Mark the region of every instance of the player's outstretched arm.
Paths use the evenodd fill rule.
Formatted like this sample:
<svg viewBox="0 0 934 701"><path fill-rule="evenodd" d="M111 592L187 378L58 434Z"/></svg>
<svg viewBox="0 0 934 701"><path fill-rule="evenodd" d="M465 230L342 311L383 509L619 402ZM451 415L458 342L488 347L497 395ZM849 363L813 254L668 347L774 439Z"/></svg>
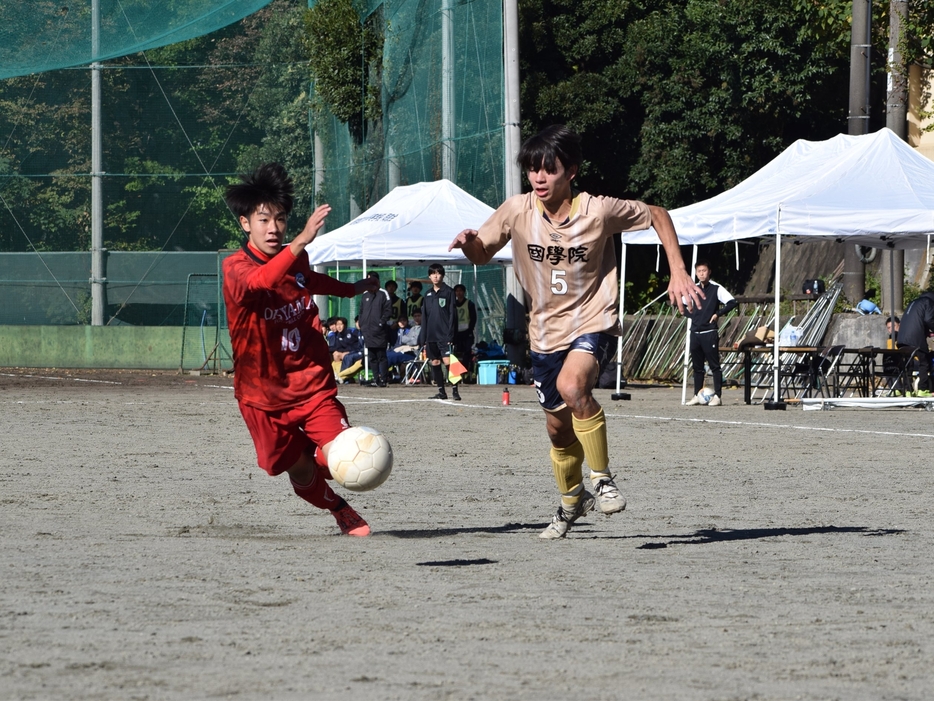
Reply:
<svg viewBox="0 0 934 701"><path fill-rule="evenodd" d="M316 208L307 221L303 229L292 241L289 245L291 249L292 254L297 257L304 249L309 244L314 240L324 223L326 216L330 213L331 209L330 205L326 204L322 204Z"/></svg>
<svg viewBox="0 0 934 701"><path fill-rule="evenodd" d="M379 288L379 282L374 278L368 276L354 282L355 295L360 295L366 292L376 292Z"/></svg>
<svg viewBox="0 0 934 701"><path fill-rule="evenodd" d="M700 306L704 294L692 280L685 267L674 225L667 211L661 207L649 205L653 225L666 253L671 274L668 289L669 301L673 306L677 306L682 314Z"/></svg>
<svg viewBox="0 0 934 701"><path fill-rule="evenodd" d="M461 249L469 260L476 265L483 265L487 263L492 259L494 251L488 251L483 243L478 237L478 231L471 229L465 229L456 236L450 245L448 251L455 249Z"/></svg>

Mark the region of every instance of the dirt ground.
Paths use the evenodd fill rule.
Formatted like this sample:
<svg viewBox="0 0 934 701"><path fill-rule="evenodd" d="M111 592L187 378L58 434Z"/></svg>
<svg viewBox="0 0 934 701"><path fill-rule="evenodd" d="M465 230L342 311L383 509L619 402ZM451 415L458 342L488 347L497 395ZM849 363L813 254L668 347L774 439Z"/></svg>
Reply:
<svg viewBox="0 0 934 701"><path fill-rule="evenodd" d="M431 401L426 387L341 388L352 422L381 428L394 445L396 464L390 480L375 492L349 496L375 530L366 540L339 536L332 518L295 497L285 478L271 479L256 467L252 445L233 398L230 378L138 372L102 372L0 369L0 652L0 699L481 699L862 700L929 699L934 678L934 522L932 518L934 413L912 409L767 412L741 403L741 390L728 390L723 407L683 407L676 389L633 389L631 401L610 402L609 390L597 393L607 411L613 464L630 507L614 517L588 516L563 541L545 542L536 537L557 507L541 412L529 387L512 388L512 406L501 406L501 386L467 386L461 403Z"/></svg>

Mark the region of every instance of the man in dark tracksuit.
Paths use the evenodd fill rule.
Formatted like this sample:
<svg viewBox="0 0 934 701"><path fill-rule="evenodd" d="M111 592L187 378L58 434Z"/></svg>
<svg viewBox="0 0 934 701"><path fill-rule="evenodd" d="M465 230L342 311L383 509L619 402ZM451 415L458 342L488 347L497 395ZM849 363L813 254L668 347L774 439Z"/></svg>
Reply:
<svg viewBox="0 0 934 701"><path fill-rule="evenodd" d="M374 376L376 386L385 388L388 384L388 369L387 350L390 333L391 302L386 289L381 288L374 292L366 292L361 298L359 320L360 328L368 355L370 368ZM367 275L378 282L379 278L377 273L372 272Z"/></svg>
<svg viewBox="0 0 934 701"><path fill-rule="evenodd" d="M913 347L917 348L915 368L918 374L918 390L931 391L930 373L931 355L928 350L927 338L930 333L934 332L934 292L926 292L910 303L903 315L897 330L897 348Z"/></svg>
<svg viewBox="0 0 934 701"><path fill-rule="evenodd" d="M424 345L431 367L432 378L440 389L433 399L447 399L445 388L445 368L450 364L450 355L457 326L454 291L444 281L444 268L439 264L431 264L428 273L433 287L423 296L422 311L422 322L419 337L419 346ZM454 384L452 393L454 401L460 401L458 386Z"/></svg>
<svg viewBox="0 0 934 701"><path fill-rule="evenodd" d="M719 355L719 338L717 321L737 306L736 300L722 287L710 280L710 267L706 261L699 261L695 267L699 287L703 290L705 297L700 306L687 314L691 321L690 344L690 355L693 371L694 395L687 405L697 405L705 403L699 395L704 383L705 375L705 360L713 376L714 396L709 400L708 406L717 406L721 405L722 377Z"/></svg>

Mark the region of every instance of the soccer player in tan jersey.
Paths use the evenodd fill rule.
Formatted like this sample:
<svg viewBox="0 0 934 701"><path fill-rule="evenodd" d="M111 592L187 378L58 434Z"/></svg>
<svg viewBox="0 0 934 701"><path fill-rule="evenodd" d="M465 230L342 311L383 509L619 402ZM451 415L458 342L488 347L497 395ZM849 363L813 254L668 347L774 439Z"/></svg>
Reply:
<svg viewBox="0 0 934 701"><path fill-rule="evenodd" d="M605 413L591 393L602 368L610 358L614 337L619 335L617 270L612 234L654 226L664 248L670 268L669 301L683 312L699 304L703 296L685 269L673 223L665 209L639 202L572 192L571 184L582 162L579 136L562 125L553 125L523 143L517 159L532 187L533 192L509 198L478 230L467 229L457 234L449 249L460 248L472 263L484 264L511 239L516 277L530 298L529 329L534 379L551 444L551 461L561 501L556 517L539 536L548 539L564 538L573 522L597 506L604 515L623 511L627 503L618 490L609 467ZM594 495L583 488L582 469L586 458Z"/></svg>

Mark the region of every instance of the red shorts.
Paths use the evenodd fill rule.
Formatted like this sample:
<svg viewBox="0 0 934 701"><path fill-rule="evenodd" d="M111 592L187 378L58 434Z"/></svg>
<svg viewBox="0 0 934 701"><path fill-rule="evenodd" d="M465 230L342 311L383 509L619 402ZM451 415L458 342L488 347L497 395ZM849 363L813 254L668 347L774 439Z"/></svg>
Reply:
<svg viewBox="0 0 934 701"><path fill-rule="evenodd" d="M255 445L258 466L271 475L278 475L295 465L305 449L313 453L316 447L328 444L349 425L345 408L333 395L319 401L313 400L298 406L275 411L258 409L240 402L239 407Z"/></svg>

